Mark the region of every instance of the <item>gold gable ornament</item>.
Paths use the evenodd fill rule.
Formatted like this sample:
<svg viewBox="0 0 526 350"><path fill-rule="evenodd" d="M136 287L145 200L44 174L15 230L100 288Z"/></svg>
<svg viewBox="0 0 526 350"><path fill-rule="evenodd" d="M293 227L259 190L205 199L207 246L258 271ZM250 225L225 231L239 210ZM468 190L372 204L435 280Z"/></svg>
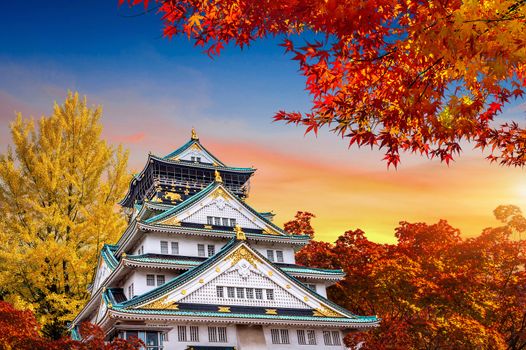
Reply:
<svg viewBox="0 0 526 350"><path fill-rule="evenodd" d="M162 309L179 310L179 306L178 304L167 301L168 296L165 296L160 299L154 301L142 307L144 309L155 309L160 310Z"/></svg>
<svg viewBox="0 0 526 350"><path fill-rule="evenodd" d="M236 233L236 239L239 240L245 240L247 239L245 234L242 230L240 226L236 224L234 228L234 232Z"/></svg>
<svg viewBox="0 0 526 350"><path fill-rule="evenodd" d="M194 140L199 140L199 137L198 137L196 132L194 128L192 128L191 133L191 139Z"/></svg>
<svg viewBox="0 0 526 350"><path fill-rule="evenodd" d="M220 183L224 182L223 181L221 176L218 170L215 170L215 182Z"/></svg>
<svg viewBox="0 0 526 350"><path fill-rule="evenodd" d="M173 216L169 218L160 222L160 224L174 226L181 226L181 224L180 220L177 219L177 217Z"/></svg>
<svg viewBox="0 0 526 350"><path fill-rule="evenodd" d="M240 260L244 259L249 263L255 268L257 269L257 267L256 263L261 263L261 260L247 249L245 246L241 246L237 249L227 257L223 260L225 261L230 260L232 266L236 265Z"/></svg>
<svg viewBox="0 0 526 350"><path fill-rule="evenodd" d="M313 316L322 317L334 317L339 318L344 317L343 315L339 313L324 306L320 306L320 307L314 310L313 311Z"/></svg>

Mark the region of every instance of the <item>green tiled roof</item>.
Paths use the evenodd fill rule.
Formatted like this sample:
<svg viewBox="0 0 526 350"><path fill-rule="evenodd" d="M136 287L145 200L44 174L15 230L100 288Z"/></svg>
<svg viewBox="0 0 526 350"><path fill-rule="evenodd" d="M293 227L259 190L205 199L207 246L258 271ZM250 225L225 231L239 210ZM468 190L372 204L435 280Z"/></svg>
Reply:
<svg viewBox="0 0 526 350"><path fill-rule="evenodd" d="M171 290L183 284L202 273L218 261L223 258L239 245L247 241L241 241L233 239L218 252L218 253L195 267L191 268L185 272L171 280L167 283L144 294L122 303L114 305L115 308L122 309L129 309L156 299L167 293ZM303 283L279 268L256 250L252 250L259 258L283 272L287 277L301 288L307 293L314 296L319 300L337 310L348 317L353 319L362 317L354 314L308 288ZM321 320L321 318L316 316L312 320ZM132 309L136 311L141 309ZM334 320L339 319L334 317Z"/></svg>
<svg viewBox="0 0 526 350"><path fill-rule="evenodd" d="M188 266L189 265L193 266L197 266L203 262L198 260L189 258L185 259L184 257L180 258L174 257L172 258L159 256L137 255L128 255L125 259L139 262L154 263L164 263L174 265ZM280 263L274 265L278 267L283 271L290 273L301 273L316 274L325 275L329 274L338 275L342 275L344 274L343 270L339 269L332 270L328 269L313 268L305 266L297 265L280 266Z"/></svg>
<svg viewBox="0 0 526 350"><path fill-rule="evenodd" d="M225 167L226 165L222 162L210 152L197 140L192 139L186 143L182 146L172 152L164 157L162 158L167 159L169 159L175 157L189 148L193 145L196 144L209 156L217 163L222 166Z"/></svg>
<svg viewBox="0 0 526 350"><path fill-rule="evenodd" d="M353 318L331 317L321 316L301 316L277 315L247 314L218 312L214 312L204 311L206 312L192 311L164 310L140 309L125 309L118 305L112 308L120 312L136 314L153 314L170 315L185 316L208 317L233 318L240 318L280 320L291 320L323 322L348 323L375 323L379 321L376 316L356 316Z"/></svg>
<svg viewBox="0 0 526 350"><path fill-rule="evenodd" d="M104 244L104 245L101 251L101 255L104 261L105 261L109 268L113 270L119 263L117 259L115 258L114 253L117 249L118 247L115 245Z"/></svg>

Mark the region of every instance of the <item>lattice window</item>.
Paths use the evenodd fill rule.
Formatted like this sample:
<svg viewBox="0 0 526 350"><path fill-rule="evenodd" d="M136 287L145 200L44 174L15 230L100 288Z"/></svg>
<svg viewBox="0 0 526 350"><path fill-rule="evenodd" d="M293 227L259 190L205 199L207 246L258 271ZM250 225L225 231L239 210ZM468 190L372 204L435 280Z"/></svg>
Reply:
<svg viewBox="0 0 526 350"><path fill-rule="evenodd" d="M213 223L214 221L212 216L207 216L207 224L209 225L213 225Z"/></svg>
<svg viewBox="0 0 526 350"><path fill-rule="evenodd" d="M235 298L235 288L233 287L227 287L227 294L228 298Z"/></svg>
<svg viewBox="0 0 526 350"><path fill-rule="evenodd" d="M165 276L163 275L157 275L157 286L161 286L161 285L165 284Z"/></svg>
<svg viewBox="0 0 526 350"><path fill-rule="evenodd" d="M197 326L191 326L189 327L190 331L190 341L193 342L199 342L199 327Z"/></svg>
<svg viewBox="0 0 526 350"><path fill-rule="evenodd" d="M316 285L314 284L305 284L308 288L314 291L316 291Z"/></svg>
<svg viewBox="0 0 526 350"><path fill-rule="evenodd" d="M266 289L266 294L267 300L274 300L274 291L271 289Z"/></svg>
<svg viewBox="0 0 526 350"><path fill-rule="evenodd" d="M246 292L247 299L254 299L254 289L252 288L248 288L247 287Z"/></svg>
<svg viewBox="0 0 526 350"><path fill-rule="evenodd" d="M331 334L332 332L333 345L341 345L340 335L338 331L332 331Z"/></svg>
<svg viewBox="0 0 526 350"><path fill-rule="evenodd" d="M207 248L208 252L208 256L210 257L214 255L215 253L215 245L208 245Z"/></svg>
<svg viewBox="0 0 526 350"><path fill-rule="evenodd" d="M146 277L146 285L149 286L155 286L155 275L151 275L149 273Z"/></svg>
<svg viewBox="0 0 526 350"><path fill-rule="evenodd" d="M238 287L236 288L237 292L237 298L240 299L244 299L245 297L244 288L240 287Z"/></svg>
<svg viewBox="0 0 526 350"><path fill-rule="evenodd" d="M316 335L315 330L307 330L307 337L308 345L315 345L317 344L316 339Z"/></svg>
<svg viewBox="0 0 526 350"><path fill-rule="evenodd" d="M204 257L205 255L205 245L203 244L198 244L198 256L200 257Z"/></svg>
<svg viewBox="0 0 526 350"><path fill-rule="evenodd" d="M341 345L341 340L339 331L323 331L324 344L326 345L333 346L337 346Z"/></svg>
<svg viewBox="0 0 526 350"><path fill-rule="evenodd" d="M272 250L267 250L267 257L269 261L274 262L274 251Z"/></svg>
<svg viewBox="0 0 526 350"><path fill-rule="evenodd" d="M273 344L290 344L289 333L288 329L271 329L271 339Z"/></svg>
<svg viewBox="0 0 526 350"><path fill-rule="evenodd" d="M227 328L225 327L208 327L208 330L209 342L216 343L220 342L225 344L228 340L227 339Z"/></svg>
<svg viewBox="0 0 526 350"><path fill-rule="evenodd" d="M224 288L221 286L216 286L217 296L219 298L224 298Z"/></svg>
<svg viewBox="0 0 526 350"><path fill-rule="evenodd" d="M178 341L181 342L187 342L187 327L185 326L179 325L178 327L177 325L178 335Z"/></svg>
<svg viewBox="0 0 526 350"><path fill-rule="evenodd" d="M174 255L179 255L179 243L177 242L171 242L171 254Z"/></svg>
<svg viewBox="0 0 526 350"><path fill-rule="evenodd" d="M215 327L208 327L208 334L209 342L217 342L217 328Z"/></svg>
<svg viewBox="0 0 526 350"><path fill-rule="evenodd" d="M160 241L160 246L161 254L168 254L168 242L166 241Z"/></svg>
<svg viewBox="0 0 526 350"><path fill-rule="evenodd" d="M225 327L217 327L218 331L218 342L221 342L226 343L227 341L227 328Z"/></svg>
<svg viewBox="0 0 526 350"><path fill-rule="evenodd" d="M260 299L259 300L263 299L263 290L259 288L257 288L256 287L255 292L256 299Z"/></svg>
<svg viewBox="0 0 526 350"><path fill-rule="evenodd" d="M305 330L297 330L297 334L298 344L303 345L307 345L307 343L305 335Z"/></svg>
<svg viewBox="0 0 526 350"><path fill-rule="evenodd" d="M284 262L284 258L283 251L281 251L277 250L276 253L276 260L279 264L280 261L281 263Z"/></svg>
<svg viewBox="0 0 526 350"><path fill-rule="evenodd" d="M232 218L230 220L230 226L234 227L235 225L236 227L236 219Z"/></svg>

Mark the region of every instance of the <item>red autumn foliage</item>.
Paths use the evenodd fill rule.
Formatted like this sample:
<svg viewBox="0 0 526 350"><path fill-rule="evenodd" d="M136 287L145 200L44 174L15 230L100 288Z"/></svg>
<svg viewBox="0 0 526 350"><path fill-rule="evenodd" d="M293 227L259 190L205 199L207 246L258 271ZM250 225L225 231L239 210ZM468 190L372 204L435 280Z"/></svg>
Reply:
<svg viewBox="0 0 526 350"><path fill-rule="evenodd" d="M143 344L139 339L126 340L122 339L115 339L109 343L104 340L104 334L100 328L92 324L86 323L82 324L80 328L80 333L85 341L82 342L67 338L56 340L52 340L42 337L39 333L39 325L33 313L28 310L17 310L10 304L0 300L0 349L11 350L11 349L22 350L139 350Z"/></svg>
<svg viewBox="0 0 526 350"><path fill-rule="evenodd" d="M461 150L460 141L465 140L491 152L487 159L507 165L522 166L526 164L526 130L513 120L498 122L494 119L512 99L522 98L526 84L526 60L524 34L526 19L526 2L516 0L487 1L341 0L282 0L154 0L164 25L164 36L184 35L193 40L196 46L205 47L208 55L217 55L230 43L242 48L258 40L271 36L283 35L282 46L298 64L300 72L306 77L306 89L312 97L311 111L306 113L279 111L273 119L304 126L306 132L317 133L320 127L327 126L351 144L385 149L385 161L396 166L400 162L400 152L413 152L449 163ZM149 0L119 0L120 4L126 2L132 6L142 3L148 8Z"/></svg>
<svg viewBox="0 0 526 350"><path fill-rule="evenodd" d="M308 235L312 238L314 234L314 230L311 224L311 219L315 217L312 213L299 211L295 215L294 219L284 224L284 230L289 233L296 235Z"/></svg>
<svg viewBox="0 0 526 350"><path fill-rule="evenodd" d="M486 229L477 237L463 238L459 231L443 220L435 224L401 222L395 233L398 240L396 244L380 244L369 241L362 230L347 231L333 244L313 241L296 254L298 263L321 268L342 268L346 273L345 279L328 289L329 297L356 314L365 315L377 315L382 319L381 326L371 331L346 335L346 341L349 346L362 345L361 350L406 349L498 349L517 350L526 348L526 241L520 239L520 234L526 231L526 221L519 208L514 206L500 206L495 211L495 215L504 225L500 227Z"/></svg>

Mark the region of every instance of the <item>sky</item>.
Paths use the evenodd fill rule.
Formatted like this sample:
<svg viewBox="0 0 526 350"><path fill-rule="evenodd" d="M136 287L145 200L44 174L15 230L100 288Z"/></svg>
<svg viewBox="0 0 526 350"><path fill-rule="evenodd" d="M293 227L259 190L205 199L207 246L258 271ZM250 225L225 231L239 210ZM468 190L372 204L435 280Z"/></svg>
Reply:
<svg viewBox="0 0 526 350"><path fill-rule="evenodd" d="M247 202L259 211L274 211L278 225L290 220L298 210L313 212L316 216L313 222L318 240L333 241L346 230L359 228L365 231L369 239L378 242L394 242L395 229L400 221L433 223L444 218L468 236L478 235L484 227L499 225L491 213L499 204L514 204L526 211L526 170L489 164L483 154L467 145L462 156L449 166L415 156L403 156L399 169L385 167L382 152L348 147L348 143L323 128L318 136L305 135L302 128L272 122L272 116L279 110L308 111L310 100L297 66L278 44L281 38L263 40L244 50L229 47L219 57L211 59L184 38L165 39L161 37L161 23L155 14L132 16L141 12L141 8L118 7L117 0L69 0L39 1L4 1L0 16L0 152L9 144L9 123L19 111L24 117L50 115L54 103L63 101L69 89L87 97L90 104L103 106L104 137L111 143L122 145L130 150L130 171L141 171L148 153L164 155L188 141L191 127L195 127L203 144L222 161L232 166L253 166L258 169L251 181L251 194ZM525 122L526 104L521 100L504 110L503 118Z"/></svg>

